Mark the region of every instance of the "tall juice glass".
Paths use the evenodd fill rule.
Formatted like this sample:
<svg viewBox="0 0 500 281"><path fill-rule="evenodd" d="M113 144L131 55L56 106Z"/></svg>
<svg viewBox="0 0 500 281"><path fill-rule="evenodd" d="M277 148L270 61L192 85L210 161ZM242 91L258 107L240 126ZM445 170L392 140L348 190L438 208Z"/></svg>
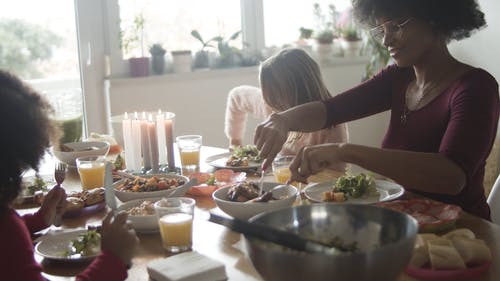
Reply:
<svg viewBox="0 0 500 281"><path fill-rule="evenodd" d="M85 157L80 157L76 160L78 172L80 176L81 185L83 190L88 190L104 186L104 181L105 161L104 157L100 156L87 156Z"/></svg>
<svg viewBox="0 0 500 281"><path fill-rule="evenodd" d="M276 182L280 183L281 184L285 184L291 176L291 172L289 168L290 164L295 156L279 156L273 161L272 166L273 174L274 174Z"/></svg>
<svg viewBox="0 0 500 281"><path fill-rule="evenodd" d="M174 197L172 198L164 198L158 201L154 204L155 212L157 216L160 232L162 239L162 244L164 249L169 252L175 253L189 250L192 246L192 237L193 229L192 231L193 216L195 201L194 199L185 197Z"/></svg>
<svg viewBox="0 0 500 281"><path fill-rule="evenodd" d="M182 136L178 136L176 139L179 152L181 160L182 168L188 170L195 170L199 168L200 162L200 151L202 144L202 136L198 135L186 135Z"/></svg>

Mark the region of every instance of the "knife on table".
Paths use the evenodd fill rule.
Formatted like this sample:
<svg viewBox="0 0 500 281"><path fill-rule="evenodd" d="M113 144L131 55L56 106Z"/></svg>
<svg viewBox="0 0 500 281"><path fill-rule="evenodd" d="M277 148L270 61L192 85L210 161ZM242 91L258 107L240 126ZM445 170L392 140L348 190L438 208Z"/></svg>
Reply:
<svg viewBox="0 0 500 281"><path fill-rule="evenodd" d="M105 195L105 200L107 205L111 210L115 214L117 210L117 205L116 198L114 192L113 182L112 171L112 165L110 162L106 162L105 169L104 179Z"/></svg>

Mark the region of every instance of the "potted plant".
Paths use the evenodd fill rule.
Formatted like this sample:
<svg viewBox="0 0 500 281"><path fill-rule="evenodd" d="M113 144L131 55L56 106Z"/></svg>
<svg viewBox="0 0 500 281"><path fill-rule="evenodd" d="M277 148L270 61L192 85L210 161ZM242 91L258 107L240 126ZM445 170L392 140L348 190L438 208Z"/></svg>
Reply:
<svg viewBox="0 0 500 281"><path fill-rule="evenodd" d="M171 52L173 61L173 67L174 73L184 73L191 72L192 70L192 54L191 50L176 50Z"/></svg>
<svg viewBox="0 0 500 281"><path fill-rule="evenodd" d="M320 60L324 60L330 58L333 54L333 44L334 36L332 30L322 30L314 37L316 41L315 47L315 51L318 53Z"/></svg>
<svg viewBox="0 0 500 281"><path fill-rule="evenodd" d="M163 74L165 67L165 57L166 51L162 46L160 43L156 43L151 46L150 45L149 51L152 57L152 69L153 73L158 75Z"/></svg>
<svg viewBox="0 0 500 281"><path fill-rule="evenodd" d="M299 47L304 48L310 50L311 46L310 41L313 33L313 29L306 28L302 27L300 27L299 30L300 35L298 40L296 41L296 45Z"/></svg>
<svg viewBox="0 0 500 281"><path fill-rule="evenodd" d="M220 36L214 38L214 40L218 42L217 47L219 53L216 59L216 68L223 68L230 67L238 65L239 61L241 58L241 51L237 48L230 45L230 41L237 39L241 33L241 30L231 35L227 40Z"/></svg>
<svg viewBox="0 0 500 281"><path fill-rule="evenodd" d="M332 4L328 5L328 15L324 14L321 7L318 3L313 3L313 9L314 19L316 23L316 31L313 33L316 44L314 45L315 49L319 56L320 60L327 60L339 51L339 47L335 46L335 40L338 36L338 32L336 28L337 24L337 12L335 6Z"/></svg>
<svg viewBox="0 0 500 281"><path fill-rule="evenodd" d="M207 41L204 41L200 33L196 30L192 30L191 35L199 41L202 45L201 49L195 53L193 64L194 69L195 68L207 68L210 66L209 59L209 52L205 49L208 47L214 48L216 46L209 44L212 42L218 41L222 37L218 36L214 37Z"/></svg>
<svg viewBox="0 0 500 281"><path fill-rule="evenodd" d="M367 46L367 52L370 56L370 61L366 64L365 69L365 74L362 81L364 81L370 78L377 72L388 64L390 56L388 49L378 41L372 38L373 37L368 37Z"/></svg>
<svg viewBox="0 0 500 281"><path fill-rule="evenodd" d="M362 39L357 28L353 25L347 25L347 26L341 29L341 39L340 44L345 56L358 56L362 46Z"/></svg>
<svg viewBox="0 0 500 281"><path fill-rule="evenodd" d="M131 76L136 77L149 75L149 58L144 56L144 36L145 20L142 12L134 18L132 25L125 29L120 31L121 46L123 49L126 55L130 56L129 58L130 72Z"/></svg>

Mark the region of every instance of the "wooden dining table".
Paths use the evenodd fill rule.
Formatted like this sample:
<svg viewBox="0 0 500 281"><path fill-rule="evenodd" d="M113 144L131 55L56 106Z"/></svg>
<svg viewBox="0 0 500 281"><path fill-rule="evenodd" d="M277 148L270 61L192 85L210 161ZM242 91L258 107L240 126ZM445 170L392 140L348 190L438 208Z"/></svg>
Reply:
<svg viewBox="0 0 500 281"><path fill-rule="evenodd" d="M209 212L222 212L215 204L211 197L198 197L190 196L196 200L196 205L193 226L193 243L192 250L224 263L226 272L229 280L242 281L256 281L263 280L252 264L244 248L243 236L225 227L208 221ZM493 260L489 270L471 280L483 280L496 281L500 280L500 226L462 211L456 223L457 228L465 227L471 229L479 239L483 239L490 248L493 255ZM127 280L139 281L150 280L147 271L147 264L152 261L170 256L162 247L160 233L138 233L140 242L129 270ZM65 280L71 280L89 264L89 262L77 262L55 261L44 258L35 253L35 259L42 264L44 277L52 281ZM63 219L62 229L68 229L90 225L99 225L107 211L103 210L98 212L79 217ZM200 171L213 172L213 167L204 162L207 157L227 152L227 149L203 146L201 152ZM80 180L76 168L70 168L63 186L68 192L81 190ZM309 180L319 182L333 179L340 174L332 172L324 172ZM47 174L53 172L54 163L51 157L46 157L42 165L41 174ZM27 204L16 206L19 213L23 214L36 211L38 206ZM402 272L397 281L408 281L419 280ZM256 177L249 172L247 178ZM271 175L266 180L273 180ZM179 163L178 155L176 155L177 163Z"/></svg>

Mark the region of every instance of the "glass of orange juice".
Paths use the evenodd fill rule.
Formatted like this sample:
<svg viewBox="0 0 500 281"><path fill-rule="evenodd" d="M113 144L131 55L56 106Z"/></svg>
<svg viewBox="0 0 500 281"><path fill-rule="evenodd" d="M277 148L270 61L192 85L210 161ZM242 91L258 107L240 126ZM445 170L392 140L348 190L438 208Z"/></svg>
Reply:
<svg viewBox="0 0 500 281"><path fill-rule="evenodd" d="M175 197L171 198L164 198L156 202L154 206L155 211L158 221L160 232L162 239L162 244L164 249L169 252L175 253L189 250L192 246L192 229L195 200L191 198L183 197Z"/></svg>
<svg viewBox="0 0 500 281"><path fill-rule="evenodd" d="M182 136L177 136L176 140L180 155L182 167L184 169L191 170L195 170L199 168L200 162L200 152L202 144L202 136L198 135L186 135Z"/></svg>
<svg viewBox="0 0 500 281"><path fill-rule="evenodd" d="M105 164L106 162L104 156L86 156L84 157L80 157L76 159L77 167L83 191L84 190L88 190L104 186L104 178Z"/></svg>
<svg viewBox="0 0 500 281"><path fill-rule="evenodd" d="M290 164L294 158L294 156L279 156L273 161L272 166L273 174L274 174L276 182L280 183L281 184L285 184L291 176L291 172L289 168Z"/></svg>

